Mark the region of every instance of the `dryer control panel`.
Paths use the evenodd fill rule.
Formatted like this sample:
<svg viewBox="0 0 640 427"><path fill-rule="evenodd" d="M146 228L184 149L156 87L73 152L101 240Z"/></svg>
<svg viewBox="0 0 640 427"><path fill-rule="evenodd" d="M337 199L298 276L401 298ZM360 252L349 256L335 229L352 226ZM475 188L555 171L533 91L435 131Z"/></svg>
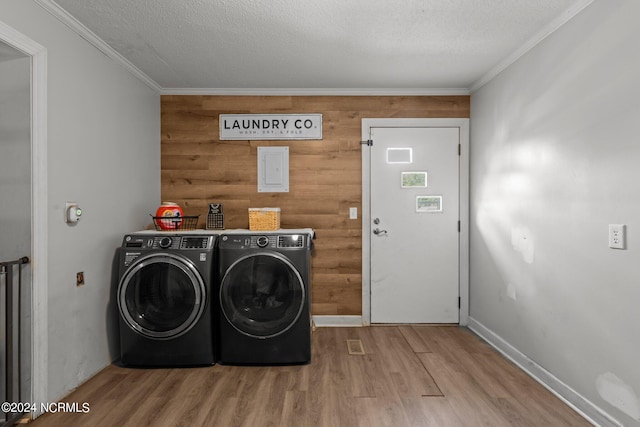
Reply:
<svg viewBox="0 0 640 427"><path fill-rule="evenodd" d="M304 235L277 235L277 246L281 248L300 248L304 247Z"/></svg>
<svg viewBox="0 0 640 427"><path fill-rule="evenodd" d="M276 248L286 249L305 248L306 235L302 234L270 234L268 235L223 235L220 241L220 245L229 248L236 248L243 249L247 248L254 249L278 249Z"/></svg>

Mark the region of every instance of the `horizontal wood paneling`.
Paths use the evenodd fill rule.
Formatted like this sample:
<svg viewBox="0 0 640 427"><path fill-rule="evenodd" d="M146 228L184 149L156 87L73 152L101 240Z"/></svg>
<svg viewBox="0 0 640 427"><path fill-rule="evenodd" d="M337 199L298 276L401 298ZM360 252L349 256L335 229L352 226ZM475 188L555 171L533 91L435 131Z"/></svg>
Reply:
<svg viewBox="0 0 640 427"><path fill-rule="evenodd" d="M201 215L199 227L204 227L208 203L224 203L226 228L248 228L248 207L281 207L281 228L313 227L317 232L313 257L312 283L313 315L361 315L361 253L361 221L348 219L349 207L356 207L361 214L361 118L399 117L442 118L469 117L469 96L389 96L373 97L351 96L187 96L167 95L161 99L161 127L162 199L179 203L187 215ZM323 113L323 141L219 141L218 115L231 113ZM290 153L290 193L257 193L257 150L258 146L288 146Z"/></svg>

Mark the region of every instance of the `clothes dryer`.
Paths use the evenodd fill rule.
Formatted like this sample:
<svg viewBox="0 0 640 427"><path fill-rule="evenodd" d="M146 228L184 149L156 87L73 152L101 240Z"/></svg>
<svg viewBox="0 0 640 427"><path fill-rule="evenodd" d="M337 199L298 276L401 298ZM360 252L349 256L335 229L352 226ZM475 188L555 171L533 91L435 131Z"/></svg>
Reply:
<svg viewBox="0 0 640 427"><path fill-rule="evenodd" d="M220 236L218 249L220 279L219 294L219 362L226 364L271 365L308 363L311 359L310 268L313 230L305 229L300 232L291 231L224 234Z"/></svg>
<svg viewBox="0 0 640 427"><path fill-rule="evenodd" d="M141 232L125 235L120 252L119 279L117 293L117 303L119 311L121 358L121 364L135 366L189 366L214 364L215 360L212 293L216 271L215 257L216 235L198 232Z"/></svg>

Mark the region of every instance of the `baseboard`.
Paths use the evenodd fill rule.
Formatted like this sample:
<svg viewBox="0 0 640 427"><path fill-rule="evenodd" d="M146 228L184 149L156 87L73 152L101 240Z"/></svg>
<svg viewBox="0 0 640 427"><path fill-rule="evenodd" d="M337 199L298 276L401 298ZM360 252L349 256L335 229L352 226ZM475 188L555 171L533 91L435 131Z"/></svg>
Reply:
<svg viewBox="0 0 640 427"><path fill-rule="evenodd" d="M342 316L320 315L314 315L313 318L314 322L317 327L359 327L363 326L362 321L362 317L354 315Z"/></svg>
<svg viewBox="0 0 640 427"><path fill-rule="evenodd" d="M618 421L593 403L581 395L541 366L514 347L495 333L473 318L469 316L467 327L483 339L508 359L514 363L530 376L550 391L582 416L588 421L597 426L608 427L623 427L623 424Z"/></svg>

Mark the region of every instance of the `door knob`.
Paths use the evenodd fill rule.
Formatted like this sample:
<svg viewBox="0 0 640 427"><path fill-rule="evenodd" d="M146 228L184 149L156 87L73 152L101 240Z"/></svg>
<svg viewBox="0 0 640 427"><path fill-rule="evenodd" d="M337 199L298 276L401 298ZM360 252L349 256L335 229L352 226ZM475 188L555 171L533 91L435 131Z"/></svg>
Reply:
<svg viewBox="0 0 640 427"><path fill-rule="evenodd" d="M387 234L387 230L380 230L379 228L375 228L373 231L374 234L377 235L382 235Z"/></svg>

